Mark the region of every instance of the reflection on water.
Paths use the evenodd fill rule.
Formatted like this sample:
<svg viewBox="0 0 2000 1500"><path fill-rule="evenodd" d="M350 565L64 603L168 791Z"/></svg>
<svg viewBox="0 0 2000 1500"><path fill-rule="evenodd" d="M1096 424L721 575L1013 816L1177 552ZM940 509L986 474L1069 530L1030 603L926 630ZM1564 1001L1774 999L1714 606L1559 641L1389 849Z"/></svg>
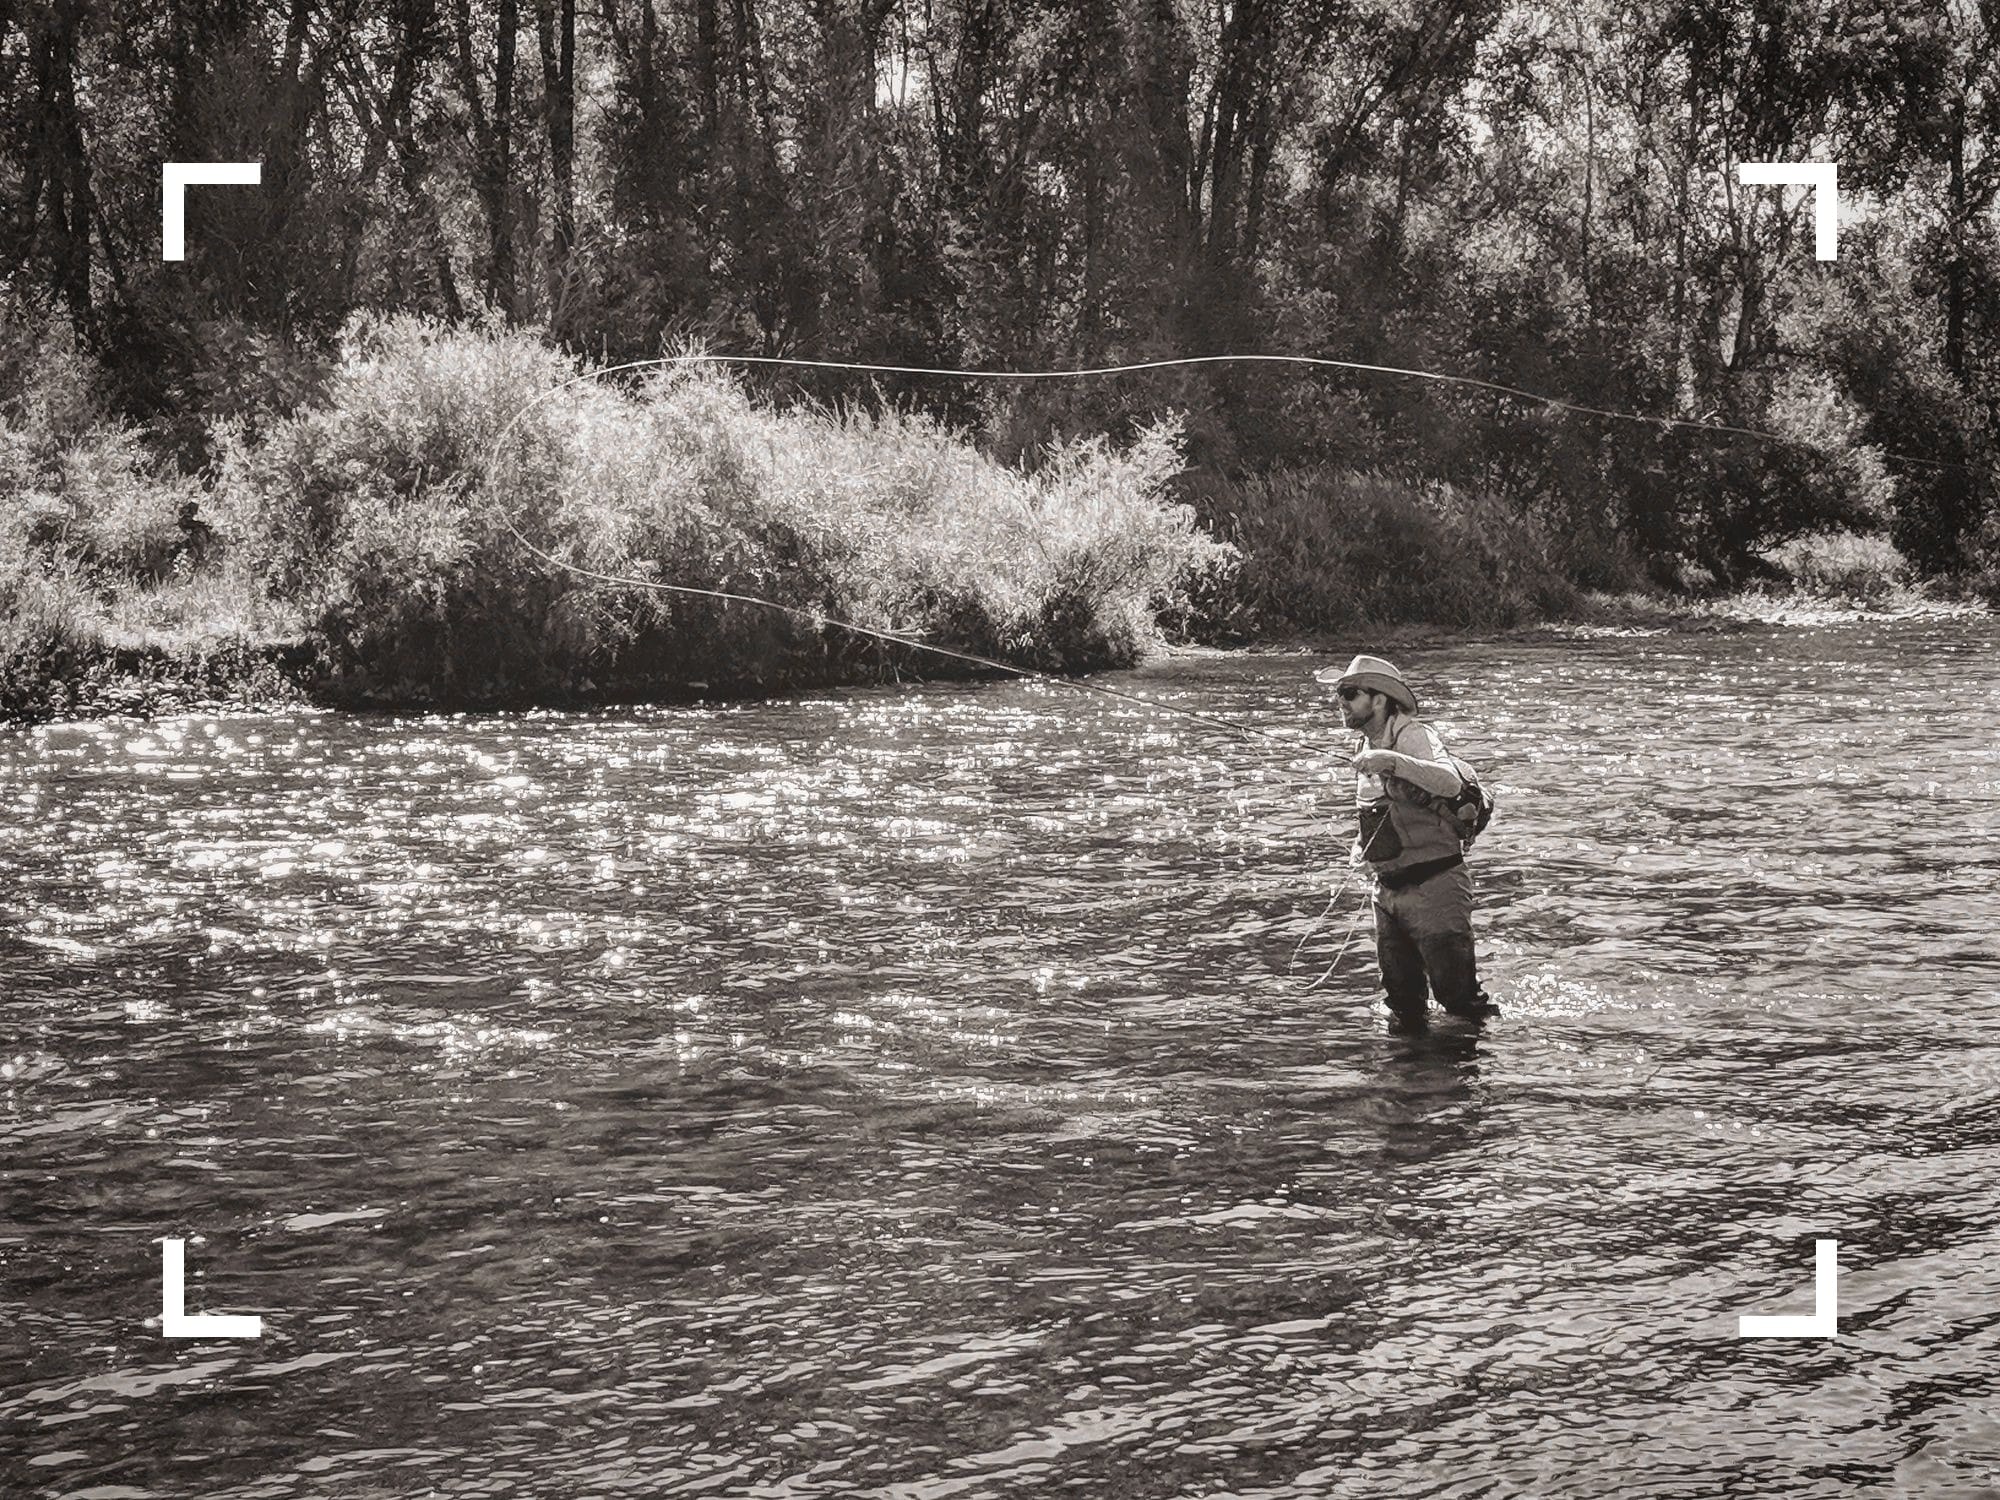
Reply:
<svg viewBox="0 0 2000 1500"><path fill-rule="evenodd" d="M580 716L208 719L54 727L0 737L3 1270L16 1352L0 1382L0 1491L70 1496L978 1495L1975 1495L2000 1482L2000 1293L1992 1183L2000 1173L2000 963L1992 933L2000 827L2000 637L1967 622L1451 647L1409 659L1441 722L1503 799L1477 858L1486 971L1506 1013L1482 1035L1386 1036L1362 951L1309 992L1355 915L1351 890L1316 928L1344 843L1334 729L1299 660L1191 658L1132 675L1157 698L1308 734L1295 754L1135 705L1023 683L837 694L770 705ZM1739 1343L1737 1315L1807 1310L1813 1237L1841 1240L1841 1340ZM263 1314L256 1343L161 1341L157 1236L189 1238L189 1310Z"/></svg>

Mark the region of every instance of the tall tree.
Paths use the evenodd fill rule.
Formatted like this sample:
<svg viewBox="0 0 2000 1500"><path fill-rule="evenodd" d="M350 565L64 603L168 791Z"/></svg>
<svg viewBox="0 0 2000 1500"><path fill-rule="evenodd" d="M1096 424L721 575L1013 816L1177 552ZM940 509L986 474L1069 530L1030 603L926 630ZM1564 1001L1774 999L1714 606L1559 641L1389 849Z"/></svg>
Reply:
<svg viewBox="0 0 2000 1500"><path fill-rule="evenodd" d="M575 146L576 0L535 0L544 103L543 109L554 200L554 215L550 305L552 310L561 305L560 292L569 277L576 238Z"/></svg>
<svg viewBox="0 0 2000 1500"><path fill-rule="evenodd" d="M455 0L457 83L472 126L476 187L486 218L488 249L485 281L487 301L511 318L517 315L515 184L512 175L514 158L515 68L520 18L518 0L494 0L492 98L488 105L474 51L475 29L471 0Z"/></svg>
<svg viewBox="0 0 2000 1500"><path fill-rule="evenodd" d="M46 266L50 284L83 329L95 328L92 239L97 213L77 85L80 39L92 16L88 0L57 0L45 7L30 10L25 24L30 88L26 105L20 214L13 257L18 262L40 262Z"/></svg>

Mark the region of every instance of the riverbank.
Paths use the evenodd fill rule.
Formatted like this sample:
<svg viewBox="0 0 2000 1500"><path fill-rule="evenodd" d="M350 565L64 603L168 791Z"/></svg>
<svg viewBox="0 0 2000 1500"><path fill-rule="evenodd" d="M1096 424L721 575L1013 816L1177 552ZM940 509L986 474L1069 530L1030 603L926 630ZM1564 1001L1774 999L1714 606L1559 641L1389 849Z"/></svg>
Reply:
<svg viewBox="0 0 2000 1500"><path fill-rule="evenodd" d="M1132 665L1171 641L1281 649L1528 633L1707 629L1980 608L1994 581L1924 585L1879 534L1797 539L1762 559L1768 584L1728 594L1704 574L1635 555L1627 543L1517 512L1491 495L1374 473L1314 467L1234 480L1189 465L1180 421L1170 413L1118 445L1100 437L1059 443L1018 464L1002 463L970 435L914 413L761 404L716 366L679 364L631 382L577 376L567 357L528 334L395 318L350 328L341 363L287 413L215 425L209 467L192 477L149 457L140 434L92 404L88 363L61 349L44 350L26 396L0 420L0 721L274 707L471 710L766 696L838 684L984 675L992 659L1022 670L1074 674Z"/></svg>
<svg viewBox="0 0 2000 1500"><path fill-rule="evenodd" d="M1178 419L1168 415L1117 444L1092 437L1049 446L1029 468L1000 463L965 435L918 413L762 405L715 365L679 364L633 379L580 378L568 357L528 333L395 318L353 326L321 389L285 414L214 429L212 462L199 478L179 477L146 458L138 434L91 405L86 363L55 349L4 430L0 483L17 503L0 509L0 717L35 720L132 702L207 701L224 681L255 698L292 690L332 707L470 709L775 693L820 685L981 672L980 657L1066 674L1131 664L1153 645L1162 613L1187 612L1235 558L1168 489L1186 462Z"/></svg>
<svg viewBox="0 0 2000 1500"><path fill-rule="evenodd" d="M1338 632L1296 633L1223 643L1186 636L1153 648L1156 655L1258 654L1315 656L1359 650L1357 642L1388 651L1432 650L1476 640L1534 640L1729 634L1770 627L1821 628L1861 623L1984 617L1992 612L1979 600L1903 589L1867 604L1802 589L1763 589L1708 599L1672 599L1661 596L1581 594L1571 614L1494 629L1392 621L1363 622ZM17 680L0 723L294 711L305 707L361 708L424 707L407 703L331 700L318 688L319 668L310 641L234 638L163 640L85 648L58 674L47 674L25 692ZM743 696L772 696L814 687L896 679L897 673L878 672L769 683L698 681L644 693L608 686L554 703L497 705L587 707L623 702L693 702ZM941 660L907 663L900 677L936 679L993 675L989 670Z"/></svg>

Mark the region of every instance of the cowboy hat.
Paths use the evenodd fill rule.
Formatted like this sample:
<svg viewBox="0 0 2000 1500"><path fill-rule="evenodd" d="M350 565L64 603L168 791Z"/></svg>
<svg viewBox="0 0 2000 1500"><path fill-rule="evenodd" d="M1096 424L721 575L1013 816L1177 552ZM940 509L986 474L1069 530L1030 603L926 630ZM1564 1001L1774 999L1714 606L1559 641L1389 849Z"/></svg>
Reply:
<svg viewBox="0 0 2000 1500"><path fill-rule="evenodd" d="M1417 700L1397 668L1382 658L1366 655L1356 655L1344 671L1338 672L1332 667L1322 668L1314 674L1314 681L1337 689L1351 685L1386 695L1410 713L1417 713Z"/></svg>

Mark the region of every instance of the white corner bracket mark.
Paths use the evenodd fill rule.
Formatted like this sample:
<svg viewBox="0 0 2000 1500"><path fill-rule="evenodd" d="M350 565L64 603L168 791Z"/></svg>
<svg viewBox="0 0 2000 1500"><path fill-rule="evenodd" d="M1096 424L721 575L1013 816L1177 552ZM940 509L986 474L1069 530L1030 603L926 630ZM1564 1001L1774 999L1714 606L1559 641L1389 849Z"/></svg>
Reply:
<svg viewBox="0 0 2000 1500"><path fill-rule="evenodd" d="M1838 218L1837 163L1739 163L1737 170L1740 180L1747 185L1784 186L1803 186L1811 188L1814 194L1815 258L1822 261L1836 260Z"/></svg>
<svg viewBox="0 0 2000 1500"><path fill-rule="evenodd" d="M262 1333L261 1317L253 1315L186 1315L184 1285L185 1241L177 1238L163 1238L162 1242L162 1334L168 1338L260 1338Z"/></svg>
<svg viewBox="0 0 2000 1500"><path fill-rule="evenodd" d="M1837 1338L1837 1258L1838 1240L1817 1238L1815 1245L1814 1313L1810 1316L1739 1316L1739 1338Z"/></svg>
<svg viewBox="0 0 2000 1500"><path fill-rule="evenodd" d="M188 186L209 185L258 185L261 181L261 162L166 162L162 169L162 261L185 261L185 197Z"/></svg>

